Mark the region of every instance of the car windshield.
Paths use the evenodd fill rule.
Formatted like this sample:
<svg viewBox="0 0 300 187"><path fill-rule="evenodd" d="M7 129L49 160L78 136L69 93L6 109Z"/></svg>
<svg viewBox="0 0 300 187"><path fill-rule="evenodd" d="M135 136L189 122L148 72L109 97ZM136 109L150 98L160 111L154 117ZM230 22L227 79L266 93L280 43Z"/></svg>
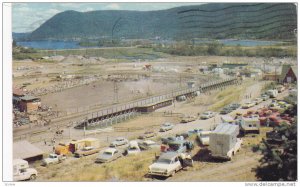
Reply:
<svg viewBox="0 0 300 187"><path fill-rule="evenodd" d="M176 144L169 144L169 148L174 151L177 151L180 147L180 145Z"/></svg>
<svg viewBox="0 0 300 187"><path fill-rule="evenodd" d="M209 112L204 112L203 115L209 115Z"/></svg>
<svg viewBox="0 0 300 187"><path fill-rule="evenodd" d="M54 155L50 155L49 158L56 158L56 156Z"/></svg>
<svg viewBox="0 0 300 187"><path fill-rule="evenodd" d="M112 152L104 152L103 155L107 155L111 156L112 154Z"/></svg>
<svg viewBox="0 0 300 187"><path fill-rule="evenodd" d="M123 141L123 139L116 139L116 141Z"/></svg>
<svg viewBox="0 0 300 187"><path fill-rule="evenodd" d="M157 161L157 163L170 164L171 160L162 158L159 158Z"/></svg>

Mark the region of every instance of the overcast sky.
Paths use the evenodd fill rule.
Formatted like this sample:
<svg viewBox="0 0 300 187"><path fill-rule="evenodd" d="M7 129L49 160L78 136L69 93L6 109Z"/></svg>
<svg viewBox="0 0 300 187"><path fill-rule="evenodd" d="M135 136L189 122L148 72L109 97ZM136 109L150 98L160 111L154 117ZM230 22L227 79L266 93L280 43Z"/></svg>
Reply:
<svg viewBox="0 0 300 187"><path fill-rule="evenodd" d="M30 32L34 30L47 20L56 14L68 10L74 10L82 12L92 11L97 10L137 10L141 11L158 10L166 9L180 6L200 4L202 3L13 3L12 8L12 28L13 32Z"/></svg>

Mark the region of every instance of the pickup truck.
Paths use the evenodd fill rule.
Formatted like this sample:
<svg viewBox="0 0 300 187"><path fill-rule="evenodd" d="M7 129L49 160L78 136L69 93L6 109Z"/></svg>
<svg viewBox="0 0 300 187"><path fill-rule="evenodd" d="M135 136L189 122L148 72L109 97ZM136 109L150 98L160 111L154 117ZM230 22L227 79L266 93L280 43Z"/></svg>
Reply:
<svg viewBox="0 0 300 187"><path fill-rule="evenodd" d="M89 155L94 154L99 152L100 150L93 147L85 147L81 150L77 150L74 154L75 157L80 157Z"/></svg>
<svg viewBox="0 0 300 187"><path fill-rule="evenodd" d="M179 154L175 152L166 152L168 153L163 153L153 164L149 166L149 170L148 174L151 175L168 177L170 176L174 176L176 172L183 168L185 165L188 166L192 166L193 162L191 158L187 156L184 158L181 156L185 154Z"/></svg>
<svg viewBox="0 0 300 187"><path fill-rule="evenodd" d="M50 153L49 157L42 160L42 165L45 166L52 164L56 164L60 163L67 158L63 155L51 154Z"/></svg>
<svg viewBox="0 0 300 187"><path fill-rule="evenodd" d="M28 161L20 159L14 159L13 162L13 181L18 181L31 180L35 180L38 174L37 170L33 168L29 168L29 166Z"/></svg>

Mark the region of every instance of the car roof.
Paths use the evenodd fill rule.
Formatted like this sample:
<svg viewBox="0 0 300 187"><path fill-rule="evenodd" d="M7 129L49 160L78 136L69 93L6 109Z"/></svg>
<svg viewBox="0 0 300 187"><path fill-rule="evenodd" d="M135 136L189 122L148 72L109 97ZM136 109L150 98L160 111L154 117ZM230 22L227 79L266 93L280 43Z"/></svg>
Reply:
<svg viewBox="0 0 300 187"><path fill-rule="evenodd" d="M186 142L185 140L175 140L169 143L170 144L182 144Z"/></svg>
<svg viewBox="0 0 300 187"><path fill-rule="evenodd" d="M166 159L171 159L179 155L178 153L174 152L165 152L167 153L163 153L159 158Z"/></svg>
<svg viewBox="0 0 300 187"><path fill-rule="evenodd" d="M114 152L118 149L112 148L107 148L107 150L106 148L104 152Z"/></svg>
<svg viewBox="0 0 300 187"><path fill-rule="evenodd" d="M142 142L145 142L143 143L150 144L155 144L155 142L151 140L146 140Z"/></svg>

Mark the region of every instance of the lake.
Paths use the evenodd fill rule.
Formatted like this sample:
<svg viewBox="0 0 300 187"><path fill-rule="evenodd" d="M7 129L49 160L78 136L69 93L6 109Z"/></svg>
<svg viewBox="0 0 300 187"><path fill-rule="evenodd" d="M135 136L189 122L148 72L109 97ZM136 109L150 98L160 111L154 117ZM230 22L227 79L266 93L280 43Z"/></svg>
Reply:
<svg viewBox="0 0 300 187"><path fill-rule="evenodd" d="M85 47L81 47L78 42L72 41L26 41L22 42L17 42L17 45L25 47L28 47L38 49L73 49L83 48Z"/></svg>
<svg viewBox="0 0 300 187"><path fill-rule="evenodd" d="M70 49L87 48L89 47L84 46L80 46L78 42L72 41L26 41L22 42L17 42L17 46L18 45L25 47L29 47L39 49L50 49L48 50L55 49ZM217 41L227 46L234 46L238 45L245 46L267 46L277 44L283 42L277 41L270 41L250 40L240 40L226 39L222 39L224 40L219 40ZM195 44L202 44L209 43L213 42L213 40L205 39L197 39L196 41L195 39ZM174 43L174 41L167 40L170 42L162 41L156 41L156 43ZM92 47L95 48L95 46Z"/></svg>

